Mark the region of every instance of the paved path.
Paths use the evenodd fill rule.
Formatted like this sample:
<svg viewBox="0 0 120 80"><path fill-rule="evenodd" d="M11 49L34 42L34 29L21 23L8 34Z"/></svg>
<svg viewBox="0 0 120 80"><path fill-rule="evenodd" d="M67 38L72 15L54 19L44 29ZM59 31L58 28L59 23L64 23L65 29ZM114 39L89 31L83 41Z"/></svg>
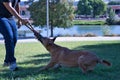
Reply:
<svg viewBox="0 0 120 80"><path fill-rule="evenodd" d="M58 41L110 41L119 40L120 42L120 37L59 37L55 40ZM37 39L33 38L35 39L20 39L19 38L18 43L23 43L34 42L38 42ZM4 40L0 40L0 44L4 43Z"/></svg>

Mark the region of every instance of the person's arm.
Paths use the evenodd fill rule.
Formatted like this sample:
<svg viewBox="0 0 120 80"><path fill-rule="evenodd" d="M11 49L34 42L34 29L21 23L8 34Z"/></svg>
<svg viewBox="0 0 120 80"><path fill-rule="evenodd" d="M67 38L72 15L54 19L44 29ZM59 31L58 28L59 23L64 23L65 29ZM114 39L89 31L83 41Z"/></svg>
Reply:
<svg viewBox="0 0 120 80"><path fill-rule="evenodd" d="M29 21L25 19L21 19L23 18L19 15L19 5L18 3L15 10L12 6L12 3L10 2L3 2L4 5L9 12L13 15L20 21L23 23L21 24L27 24L28 22Z"/></svg>
<svg viewBox="0 0 120 80"><path fill-rule="evenodd" d="M10 2L3 2L4 5L11 14L15 16L18 20L22 20L21 16L20 16L16 10L12 7L12 3Z"/></svg>
<svg viewBox="0 0 120 80"><path fill-rule="evenodd" d="M19 15L20 13L20 6L19 1L16 5L15 10L16 10Z"/></svg>
<svg viewBox="0 0 120 80"><path fill-rule="evenodd" d="M19 1L16 5L15 9L20 16L20 8ZM22 25L20 20L18 18L17 25L18 23L18 28L22 27L20 26Z"/></svg>

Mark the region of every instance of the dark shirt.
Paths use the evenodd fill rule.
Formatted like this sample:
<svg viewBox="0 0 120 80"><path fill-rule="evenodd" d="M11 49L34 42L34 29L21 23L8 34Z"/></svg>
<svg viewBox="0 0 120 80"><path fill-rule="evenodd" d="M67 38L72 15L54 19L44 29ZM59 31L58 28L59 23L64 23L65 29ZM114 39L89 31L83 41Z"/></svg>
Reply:
<svg viewBox="0 0 120 80"><path fill-rule="evenodd" d="M12 3L12 7L15 7L17 2L16 1L20 2L20 0L0 0L0 17L4 17L8 18L13 16L5 7L3 4L3 2L11 2Z"/></svg>

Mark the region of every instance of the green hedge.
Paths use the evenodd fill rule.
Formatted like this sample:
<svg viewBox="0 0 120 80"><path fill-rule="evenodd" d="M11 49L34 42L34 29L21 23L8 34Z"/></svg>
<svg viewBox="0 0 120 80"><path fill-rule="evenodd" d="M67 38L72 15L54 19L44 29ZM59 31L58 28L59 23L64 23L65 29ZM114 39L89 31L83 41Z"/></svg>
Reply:
<svg viewBox="0 0 120 80"><path fill-rule="evenodd" d="M102 25L106 24L106 21L102 20L74 20L73 23L75 25Z"/></svg>

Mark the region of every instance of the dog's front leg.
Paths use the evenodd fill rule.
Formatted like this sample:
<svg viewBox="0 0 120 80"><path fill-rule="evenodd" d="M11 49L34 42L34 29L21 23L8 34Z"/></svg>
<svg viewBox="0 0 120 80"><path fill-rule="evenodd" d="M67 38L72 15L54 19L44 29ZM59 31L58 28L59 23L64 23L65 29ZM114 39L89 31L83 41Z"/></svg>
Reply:
<svg viewBox="0 0 120 80"><path fill-rule="evenodd" d="M40 71L45 70L46 70L53 67L53 66L57 63L51 60L46 66L40 69Z"/></svg>

